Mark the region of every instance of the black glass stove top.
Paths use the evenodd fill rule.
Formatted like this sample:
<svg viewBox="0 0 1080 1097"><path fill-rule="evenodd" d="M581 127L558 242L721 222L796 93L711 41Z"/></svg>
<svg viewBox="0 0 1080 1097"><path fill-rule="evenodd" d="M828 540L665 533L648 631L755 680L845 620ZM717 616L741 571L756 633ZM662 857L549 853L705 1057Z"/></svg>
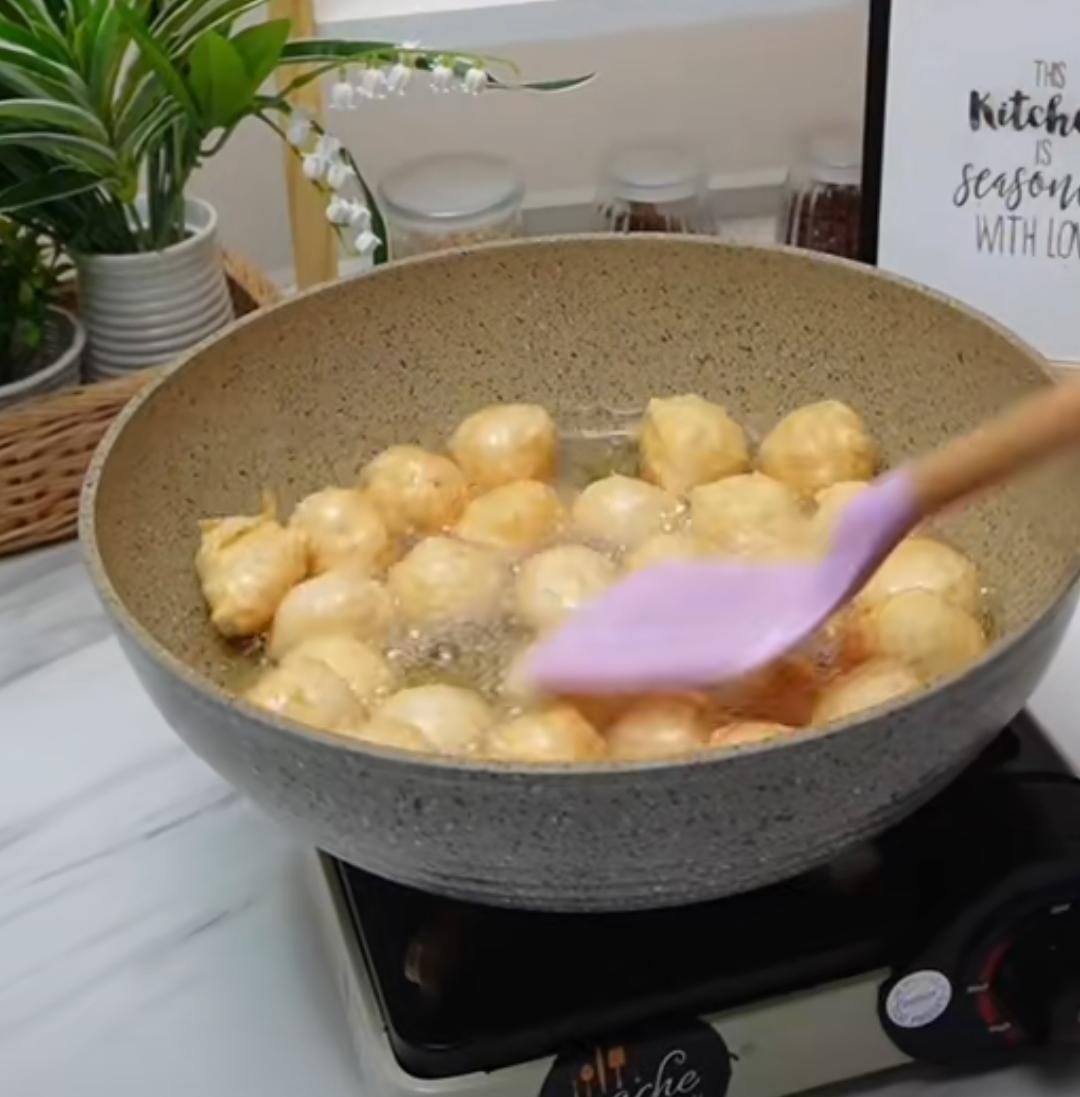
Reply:
<svg viewBox="0 0 1080 1097"><path fill-rule="evenodd" d="M632 1027L657 1018L705 1014L893 965L958 896L1018 865L1043 857L1062 831L1058 815L1069 814L1068 832L1080 837L1080 800L1074 794L1065 805L1054 789L1074 791L1068 769L1029 717L1023 715L943 794L892 831L819 870L760 891L686 908L618 914L555 914L485 908L407 889L337 862L340 881L399 1062L414 1076L439 1077L495 1068L552 1053L570 1041Z"/></svg>

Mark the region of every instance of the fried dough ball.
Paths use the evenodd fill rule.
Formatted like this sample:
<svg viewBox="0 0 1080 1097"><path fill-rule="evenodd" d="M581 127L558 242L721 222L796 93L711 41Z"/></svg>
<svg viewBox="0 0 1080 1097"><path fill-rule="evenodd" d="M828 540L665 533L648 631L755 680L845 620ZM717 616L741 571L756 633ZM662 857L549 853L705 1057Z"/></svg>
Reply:
<svg viewBox="0 0 1080 1097"><path fill-rule="evenodd" d="M758 744L793 734L797 729L785 724L765 721L743 721L725 725L715 729L709 736L708 745L712 747L726 748Z"/></svg>
<svg viewBox="0 0 1080 1097"><path fill-rule="evenodd" d="M406 620L415 625L484 621L497 614L505 598L509 574L505 561L491 549L446 537L430 537L421 541L400 561L391 568L388 575L388 586Z"/></svg>
<svg viewBox="0 0 1080 1097"><path fill-rule="evenodd" d="M640 447L642 476L673 494L682 495L695 486L746 471L750 463L745 433L720 405L707 401L696 394L650 399L643 421L639 443Z"/></svg>
<svg viewBox="0 0 1080 1097"><path fill-rule="evenodd" d="M297 658L266 671L244 696L257 706L307 725L325 730L339 731L362 722L365 712L346 682L323 662L307 658Z"/></svg>
<svg viewBox="0 0 1080 1097"><path fill-rule="evenodd" d="M527 713L496 726L489 734L485 753L498 760L538 763L553 763L598 760L604 756L606 749L605 741L594 729L582 714L569 705L561 704L537 712Z"/></svg>
<svg viewBox="0 0 1080 1097"><path fill-rule="evenodd" d="M432 746L419 729L413 725L384 714L377 714L348 731L350 736L377 745L418 752L429 753L433 750Z"/></svg>
<svg viewBox="0 0 1080 1097"><path fill-rule="evenodd" d="M543 407L532 404L500 404L483 408L462 421L450 440L450 452L471 483L482 489L488 489L517 480L549 480L553 474L556 460L557 434L555 423Z"/></svg>
<svg viewBox="0 0 1080 1097"><path fill-rule="evenodd" d="M516 581L515 598L517 613L521 620L538 631L548 630L562 622L564 618L605 591L616 578L616 569L610 560L597 551L582 545L559 545L533 556L522 564Z"/></svg>
<svg viewBox="0 0 1080 1097"><path fill-rule="evenodd" d="M306 576L308 568L308 548L305 536L300 531L283 528L274 517L272 503L268 503L263 514L256 516L235 516L201 522L202 534L195 565L204 597L210 608L212 623L221 634L229 638L251 636L264 630L270 623L280 603L290 589Z"/></svg>
<svg viewBox="0 0 1080 1097"><path fill-rule="evenodd" d="M510 551L532 551L553 540L565 524L566 514L558 495L550 485L534 480L519 480L496 487L474 499L468 504L454 531L457 536L468 541Z"/></svg>
<svg viewBox="0 0 1080 1097"><path fill-rule="evenodd" d="M631 572L662 563L683 562L703 559L715 552L710 544L691 531L680 531L672 533L661 533L653 535L628 554L623 561L624 570Z"/></svg>
<svg viewBox="0 0 1080 1097"><path fill-rule="evenodd" d="M923 685L913 670L895 659L881 658L864 663L833 681L821 695L813 713L813 724L820 725L843 720L867 709L883 705L918 691Z"/></svg>
<svg viewBox="0 0 1080 1097"><path fill-rule="evenodd" d="M980 581L976 567L964 554L943 543L927 537L908 537L897 546L857 596L856 601L861 608L876 605L905 590L920 589L934 593L973 616L979 613L981 601Z"/></svg>
<svg viewBox="0 0 1080 1097"><path fill-rule="evenodd" d="M704 745L708 736L708 727L697 699L677 696L649 696L635 703L617 719L607 733L609 756L615 760L635 761L661 759L694 752Z"/></svg>
<svg viewBox="0 0 1080 1097"><path fill-rule="evenodd" d="M289 528L300 531L307 537L313 572L317 574L347 562L365 566L374 573L391 563L395 555L395 544L375 506L359 490L329 487L308 495L296 506L289 520Z"/></svg>
<svg viewBox="0 0 1080 1097"><path fill-rule="evenodd" d="M887 656L905 663L925 682L929 683L958 672L976 661L986 649L987 639L981 624L967 612L929 591L916 589L901 592L858 615L854 626L862 654L866 656Z"/></svg>
<svg viewBox="0 0 1080 1097"><path fill-rule="evenodd" d="M360 475L360 487L379 513L391 534L420 534L437 533L449 528L460 518L467 501L466 480L458 466L449 458L412 445L394 445L382 451L363 468Z"/></svg>
<svg viewBox="0 0 1080 1097"><path fill-rule="evenodd" d="M636 547L655 534L672 531L683 509L677 498L661 488L642 480L615 474L593 482L582 491L572 506L573 525L581 536L590 540L626 548Z"/></svg>
<svg viewBox="0 0 1080 1097"><path fill-rule="evenodd" d="M761 471L786 484L801 495L810 496L840 481L869 480L875 472L879 461L879 451L858 414L844 403L833 399L799 407L780 421L764 439L759 450L758 465Z"/></svg>
<svg viewBox="0 0 1080 1097"><path fill-rule="evenodd" d="M865 481L840 481L816 493L814 499L817 507L811 519L812 533L821 547L827 547L835 530L838 519L849 504L870 485Z"/></svg>
<svg viewBox="0 0 1080 1097"><path fill-rule="evenodd" d="M358 639L379 642L387 636L393 616L392 602L384 585L369 575L363 566L345 564L307 580L292 588L277 608L269 635L268 651L272 658L279 659L302 641L316 636L345 633Z"/></svg>
<svg viewBox="0 0 1080 1097"><path fill-rule="evenodd" d="M808 524L797 495L784 484L760 473L752 473L728 478L695 488L690 493L691 527L694 534L723 554L755 556L794 553L801 550L807 540Z"/></svg>
<svg viewBox="0 0 1080 1097"><path fill-rule="evenodd" d="M397 675L389 663L378 650L353 635L346 633L327 633L302 639L286 653L280 665L286 666L299 660L313 659L326 665L348 684L356 697L367 706L380 696L388 693L396 686Z"/></svg>
<svg viewBox="0 0 1080 1097"><path fill-rule="evenodd" d="M469 755L478 752L488 731L495 721L495 715L486 701L475 691L447 684L430 684L401 690L385 701L375 715L379 717L388 717L416 727L433 749L441 753L456 755Z"/></svg>

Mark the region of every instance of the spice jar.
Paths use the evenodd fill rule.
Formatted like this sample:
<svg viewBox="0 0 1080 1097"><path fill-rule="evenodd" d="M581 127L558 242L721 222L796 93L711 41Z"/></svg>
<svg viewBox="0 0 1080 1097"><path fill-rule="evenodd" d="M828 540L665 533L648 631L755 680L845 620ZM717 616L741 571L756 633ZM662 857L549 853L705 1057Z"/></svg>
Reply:
<svg viewBox="0 0 1080 1097"><path fill-rule="evenodd" d="M636 232L706 233L713 231L713 225L708 206L706 176L702 159L692 150L676 142L656 141L623 146L613 152L605 163L598 191L598 217L601 230L621 233Z"/></svg>
<svg viewBox="0 0 1080 1097"><path fill-rule="evenodd" d="M380 205L386 219L392 257L398 258L522 235L524 184L512 163L499 157L473 153L433 155L405 163L384 176L378 188Z"/></svg>
<svg viewBox="0 0 1080 1097"><path fill-rule="evenodd" d="M854 259L860 255L861 191L861 140L857 129L847 127L819 132L810 138L806 159L788 174L784 208L779 227L779 240L787 244Z"/></svg>

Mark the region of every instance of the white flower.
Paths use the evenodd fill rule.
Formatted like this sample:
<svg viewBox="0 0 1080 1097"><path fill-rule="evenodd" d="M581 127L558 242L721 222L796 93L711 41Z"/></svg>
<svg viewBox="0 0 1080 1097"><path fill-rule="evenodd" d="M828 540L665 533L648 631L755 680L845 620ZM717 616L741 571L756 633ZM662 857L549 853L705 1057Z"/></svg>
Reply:
<svg viewBox="0 0 1080 1097"><path fill-rule="evenodd" d="M336 159L329 163L325 175L325 180L328 186L335 191L341 189L353 175L352 168L342 160Z"/></svg>
<svg viewBox="0 0 1080 1097"><path fill-rule="evenodd" d="M349 110L354 108L356 99L355 89L348 81L343 79L337 82L331 87L329 99L330 109L343 110Z"/></svg>
<svg viewBox="0 0 1080 1097"><path fill-rule="evenodd" d="M343 226L351 224L352 206L353 204L351 200L334 195L327 204L326 211L326 217L330 224L337 226Z"/></svg>
<svg viewBox="0 0 1080 1097"><path fill-rule="evenodd" d="M412 74L412 69L408 66L399 61L394 64L388 71L386 77L386 83L388 94L404 94Z"/></svg>
<svg viewBox="0 0 1080 1097"><path fill-rule="evenodd" d="M373 255L381 242L380 238L368 229L364 229L355 237L354 246L357 252L362 256L366 256Z"/></svg>
<svg viewBox="0 0 1080 1097"><path fill-rule="evenodd" d="M441 63L434 66L431 70L431 87L434 92L439 93L445 93L450 92L454 74L451 67Z"/></svg>
<svg viewBox="0 0 1080 1097"><path fill-rule="evenodd" d="M419 39L410 39L400 44L399 48L401 51L408 52L419 50L421 44Z"/></svg>
<svg viewBox="0 0 1080 1097"><path fill-rule="evenodd" d="M387 89L387 81L382 69L377 67L369 67L363 73L361 81L362 92L365 97L373 99L381 99L386 97Z"/></svg>
<svg viewBox="0 0 1080 1097"><path fill-rule="evenodd" d="M314 153L309 153L304 156L302 162L302 170L305 177L311 181L317 181L321 179L327 167L327 164L324 158Z"/></svg>
<svg viewBox="0 0 1080 1097"><path fill-rule="evenodd" d="M351 204L349 224L360 233L367 232L370 228L372 219L370 209L365 205L359 201L353 201Z"/></svg>
<svg viewBox="0 0 1080 1097"><path fill-rule="evenodd" d="M340 151L342 146L341 141L336 137L326 132L319 136L313 154L324 161L327 166Z"/></svg>
<svg viewBox="0 0 1080 1097"><path fill-rule="evenodd" d="M291 113L286 132L286 137L290 145L298 149L306 144L312 131L312 120L306 113L300 110L296 110Z"/></svg>
<svg viewBox="0 0 1080 1097"><path fill-rule="evenodd" d="M486 87L487 81L487 74L484 69L472 65L467 71L462 80L462 86L464 91L469 94L478 94Z"/></svg>

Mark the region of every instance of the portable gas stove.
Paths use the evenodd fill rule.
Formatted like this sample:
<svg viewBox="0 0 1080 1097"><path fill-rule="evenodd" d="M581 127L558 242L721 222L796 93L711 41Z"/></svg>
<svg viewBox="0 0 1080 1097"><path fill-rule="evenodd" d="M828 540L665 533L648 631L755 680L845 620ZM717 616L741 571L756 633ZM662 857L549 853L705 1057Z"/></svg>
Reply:
<svg viewBox="0 0 1080 1097"><path fill-rule="evenodd" d="M368 1095L501 1097L779 1097L915 1061L972 1071L1003 1064L1052 1044L1080 1040L1080 785L1031 719L1022 715L946 792L883 837L810 874L755 892L688 908L624 914L561 915L484 908L402 888L320 854L318 892Z"/></svg>

